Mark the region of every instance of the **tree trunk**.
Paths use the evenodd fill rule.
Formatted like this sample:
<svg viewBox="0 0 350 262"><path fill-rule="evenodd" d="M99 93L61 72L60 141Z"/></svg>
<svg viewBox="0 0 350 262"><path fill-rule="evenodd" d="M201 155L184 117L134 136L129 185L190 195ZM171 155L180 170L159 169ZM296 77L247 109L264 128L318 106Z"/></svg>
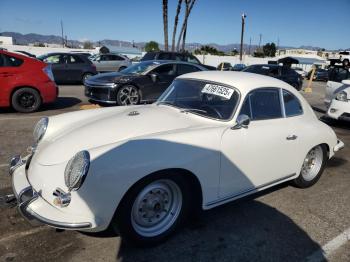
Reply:
<svg viewBox="0 0 350 262"><path fill-rule="evenodd" d="M163 18L164 36L164 47L165 51L168 51L168 0L163 0Z"/></svg>
<svg viewBox="0 0 350 262"><path fill-rule="evenodd" d="M172 38L172 52L176 51L175 50L175 40L177 28L178 22L178 18L181 11L182 0L178 0L177 11L176 9L176 14L174 22L174 26Z"/></svg>
<svg viewBox="0 0 350 262"><path fill-rule="evenodd" d="M177 46L177 51L180 51L180 46L181 38L183 41L182 45L183 47L182 49L184 50L185 43L184 41L186 37L186 35L184 39L183 36L185 35L185 31L187 31L187 25L188 19L194 4L196 0L185 0L186 6L186 11L184 20L180 34L178 39Z"/></svg>

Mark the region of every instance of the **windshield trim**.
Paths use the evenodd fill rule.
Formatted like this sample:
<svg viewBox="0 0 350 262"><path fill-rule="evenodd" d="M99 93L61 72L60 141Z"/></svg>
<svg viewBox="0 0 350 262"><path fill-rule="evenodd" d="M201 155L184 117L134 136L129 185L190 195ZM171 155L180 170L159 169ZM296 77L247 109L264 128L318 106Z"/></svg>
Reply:
<svg viewBox="0 0 350 262"><path fill-rule="evenodd" d="M238 93L238 97L236 105L233 110L229 119L221 119L207 116L199 114L193 111L181 112L184 113L189 113L212 120L223 122L228 122L232 121L240 104L241 100L241 93L239 89L233 86L219 82L209 80L194 78L177 78L170 84L172 85L174 81L179 80L188 80L195 81L204 82L212 84L221 85L226 87L231 88L236 92ZM157 100L156 103L157 106L162 105L173 107L180 110L180 111L184 108L181 108L173 104L167 104Z"/></svg>

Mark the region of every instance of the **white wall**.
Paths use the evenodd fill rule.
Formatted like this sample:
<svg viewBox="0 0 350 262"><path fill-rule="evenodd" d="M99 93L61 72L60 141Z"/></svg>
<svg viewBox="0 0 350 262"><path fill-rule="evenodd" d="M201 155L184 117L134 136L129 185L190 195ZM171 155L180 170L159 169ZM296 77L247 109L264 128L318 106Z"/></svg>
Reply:
<svg viewBox="0 0 350 262"><path fill-rule="evenodd" d="M204 64L213 66L217 67L221 62L228 62L232 64L232 65L236 64L243 63L247 65L258 64L267 64L269 60L273 60L275 58L259 58L248 56L243 56L243 58L242 62L240 62L239 57L239 55L235 56L224 56L204 55L196 55L197 58Z"/></svg>

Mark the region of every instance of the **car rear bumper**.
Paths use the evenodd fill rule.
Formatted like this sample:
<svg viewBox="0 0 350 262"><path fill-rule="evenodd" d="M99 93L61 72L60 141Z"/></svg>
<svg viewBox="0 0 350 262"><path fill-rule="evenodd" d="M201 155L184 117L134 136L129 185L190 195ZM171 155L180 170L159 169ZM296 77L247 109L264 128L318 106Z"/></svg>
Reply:
<svg viewBox="0 0 350 262"><path fill-rule="evenodd" d="M97 227L95 221L87 221L87 219L63 212L49 203L41 197L41 193L34 190L27 179L25 164L26 165L27 158L22 159L18 156L17 159L13 159L10 164L10 173L12 181L12 188L14 195L17 200L18 211L30 224L35 225L45 224L52 227L63 229L67 229L92 231L91 228Z"/></svg>
<svg viewBox="0 0 350 262"><path fill-rule="evenodd" d="M43 103L50 103L54 102L57 98L59 94L59 90L58 87L55 82L49 81L42 83L42 85L40 89L42 98L43 99Z"/></svg>
<svg viewBox="0 0 350 262"><path fill-rule="evenodd" d="M327 111L327 116L334 119L346 121L350 121L350 104L349 100L348 102L339 101L335 99L333 99L330 104Z"/></svg>
<svg viewBox="0 0 350 262"><path fill-rule="evenodd" d="M333 151L336 152L337 152L341 150L345 147L345 144L340 140L338 140L336 145L334 146Z"/></svg>

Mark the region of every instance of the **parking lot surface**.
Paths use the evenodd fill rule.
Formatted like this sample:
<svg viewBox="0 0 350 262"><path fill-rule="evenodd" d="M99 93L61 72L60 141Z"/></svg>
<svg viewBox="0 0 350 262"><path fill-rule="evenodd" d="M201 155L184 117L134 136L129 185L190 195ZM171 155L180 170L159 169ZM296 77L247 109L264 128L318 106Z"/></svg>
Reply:
<svg viewBox="0 0 350 262"><path fill-rule="evenodd" d="M313 187L306 189L300 189L284 184L254 196L203 212L196 221L191 221L174 236L165 243L153 248L142 249L130 247L124 244L121 238L108 232L96 234L88 234L70 231L58 231L47 226L31 227L18 213L16 209L0 204L0 261L324 261L350 261L350 229L350 189L349 163L350 155L350 147L347 146L331 160L319 182ZM48 116L78 110L84 105L89 104L83 93L83 86L74 86L60 86L60 97L55 104L46 106L39 112L28 114L19 114L7 109L0 112L0 195L11 192L10 179L7 175L7 162L12 154L25 154L27 148L32 142L32 131L35 124L42 116ZM313 107L318 116L322 117L325 111L323 101L325 82L315 82L313 86L313 93L302 93ZM334 128L338 136L345 144L350 146L350 128L348 123L331 121L322 119Z"/></svg>

